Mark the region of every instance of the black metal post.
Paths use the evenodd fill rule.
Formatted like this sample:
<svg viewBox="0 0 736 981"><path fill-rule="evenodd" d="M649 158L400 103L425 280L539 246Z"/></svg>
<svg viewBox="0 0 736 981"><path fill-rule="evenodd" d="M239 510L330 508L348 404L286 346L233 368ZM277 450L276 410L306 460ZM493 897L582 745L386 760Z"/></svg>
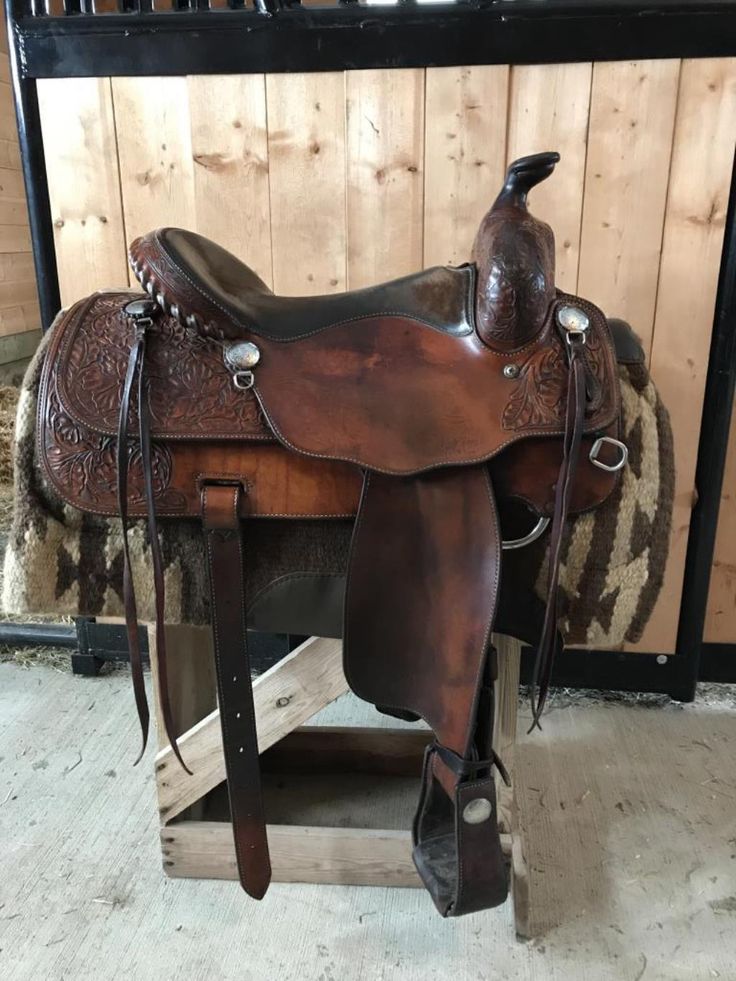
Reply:
<svg viewBox="0 0 736 981"><path fill-rule="evenodd" d="M687 659L692 675L690 689L677 697L692 701L698 678L714 548L717 529L736 380L736 161L735 157L725 228L723 248L708 366L695 481L697 499L691 518L675 654Z"/></svg>
<svg viewBox="0 0 736 981"><path fill-rule="evenodd" d="M62 648L76 648L78 643L76 627L63 624L49 623L7 623L2 625L3 629L0 635L0 647L29 647L46 646Z"/></svg>
<svg viewBox="0 0 736 981"><path fill-rule="evenodd" d="M17 120L22 169L25 186L42 325L44 331L49 328L61 305L50 202L49 197L36 80L25 76L20 69L15 21L23 12L21 0L5 0L5 6L10 66Z"/></svg>

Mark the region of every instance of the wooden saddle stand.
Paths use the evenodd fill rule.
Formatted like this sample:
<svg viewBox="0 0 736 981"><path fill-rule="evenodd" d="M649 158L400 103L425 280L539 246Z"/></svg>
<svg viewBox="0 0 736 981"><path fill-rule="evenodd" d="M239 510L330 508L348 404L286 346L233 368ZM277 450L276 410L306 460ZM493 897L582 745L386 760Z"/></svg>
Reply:
<svg viewBox="0 0 736 981"><path fill-rule="evenodd" d="M559 156L545 152L512 163L501 192L480 226L470 264L436 268L347 294L301 298L274 296L250 268L211 241L181 229L161 229L136 240L129 251L132 267L151 299L132 292L98 293L76 304L57 325L44 366L39 415L39 454L46 477L66 502L90 514L147 519L156 588L156 654L161 722L173 756L196 772L203 761L193 734L177 745L166 652L165 611L158 522L200 519L211 586L211 614L222 739L238 872L244 890L261 899L272 877L262 795L253 690L247 652L247 628L274 628L281 611L300 634L342 638L342 663L347 684L360 698L403 720L425 720L432 732L410 738L424 745L420 796L412 831L414 865L442 916L457 916L501 904L508 894L507 857L499 827L496 776L509 780L493 741L498 656L490 635L504 634L537 647L532 724L543 710L557 648L557 579L568 516L595 508L612 493L628 455L620 436L620 400L615 344L635 344L626 325L611 326L594 304L554 288L554 234L526 211L527 192L552 172ZM353 521L347 577L296 576L268 591L260 609L245 604L245 571L254 524L272 519ZM136 602L126 545L124 594L134 689L145 740L148 715L138 639ZM523 545L549 532L549 581L547 606L537 601L519 560ZM74 465L81 444L96 447L95 467ZM533 530L514 534L521 501ZM304 655L302 668L315 679L325 668ZM210 760L210 782L223 774ZM261 729L261 751L272 739ZM170 761L159 760L172 783Z"/></svg>

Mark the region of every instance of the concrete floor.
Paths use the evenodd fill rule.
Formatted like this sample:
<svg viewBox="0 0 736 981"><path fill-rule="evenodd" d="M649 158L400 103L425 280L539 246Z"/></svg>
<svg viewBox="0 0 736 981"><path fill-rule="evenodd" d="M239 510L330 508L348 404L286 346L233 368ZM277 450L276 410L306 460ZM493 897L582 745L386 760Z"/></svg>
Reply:
<svg viewBox="0 0 736 981"><path fill-rule="evenodd" d="M736 704L731 696L710 691L694 705L661 707L555 699L541 735L519 737L519 800L526 831L537 939L523 944L514 938L510 906L452 921L440 920L423 890L275 885L261 904L248 901L233 883L168 880L161 874L151 762L132 769L136 738L132 697L125 673L87 680L49 668L0 664L0 977L6 981L81 979L289 981L492 981L506 979L617 981L736 981ZM330 721L364 711L342 699Z"/></svg>

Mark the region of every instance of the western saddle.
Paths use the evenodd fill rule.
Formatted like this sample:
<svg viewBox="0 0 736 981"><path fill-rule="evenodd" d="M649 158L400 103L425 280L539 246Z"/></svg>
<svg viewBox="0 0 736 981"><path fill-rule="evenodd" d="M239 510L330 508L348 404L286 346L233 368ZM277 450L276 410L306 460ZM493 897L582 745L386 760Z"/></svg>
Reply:
<svg viewBox="0 0 736 981"><path fill-rule="evenodd" d="M567 518L598 506L612 493L628 455L619 438L620 400L614 343L605 317L592 303L555 289L553 231L526 211L528 190L552 173L559 155L545 152L511 163L501 192L480 226L470 264L429 269L385 284L344 294L302 298L275 296L251 269L217 245L192 232L166 227L137 239L130 248L131 266L150 297L131 292L99 292L72 307L55 329L42 377L38 449L47 479L67 503L91 514L147 519L154 570L162 715L172 747L178 755L167 694L164 588L157 521L197 518L203 526L227 778L240 881L251 897L262 898L271 879L248 657L244 574L250 523L274 518L354 521L347 582L331 627L343 637L345 676L356 695L401 718L426 720L435 736L425 756L413 836L415 864L442 916L455 916L500 904L507 894L507 877L497 828L494 771L506 774L491 744L496 666L491 631L510 632L536 646L532 724L539 724L558 646L556 593ZM549 533L548 602L538 615L530 613L532 583L506 571L515 549ZM136 601L126 544L123 590L135 694L145 741L149 720L138 639ZM521 502L533 527L511 536L510 509Z"/></svg>

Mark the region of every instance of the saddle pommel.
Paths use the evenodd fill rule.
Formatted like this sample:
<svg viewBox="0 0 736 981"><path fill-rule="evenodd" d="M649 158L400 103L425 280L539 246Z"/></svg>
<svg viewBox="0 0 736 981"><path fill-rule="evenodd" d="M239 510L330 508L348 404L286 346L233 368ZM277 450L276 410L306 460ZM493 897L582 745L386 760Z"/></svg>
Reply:
<svg viewBox="0 0 736 981"><path fill-rule="evenodd" d="M503 187L481 224L474 243L472 257L477 269L476 300L476 323L479 336L490 347L506 351L520 347L535 337L542 328L554 295L555 246L553 232L547 224L533 217L527 210L527 192L551 174L560 156L555 152L546 152L520 158L509 165Z"/></svg>

